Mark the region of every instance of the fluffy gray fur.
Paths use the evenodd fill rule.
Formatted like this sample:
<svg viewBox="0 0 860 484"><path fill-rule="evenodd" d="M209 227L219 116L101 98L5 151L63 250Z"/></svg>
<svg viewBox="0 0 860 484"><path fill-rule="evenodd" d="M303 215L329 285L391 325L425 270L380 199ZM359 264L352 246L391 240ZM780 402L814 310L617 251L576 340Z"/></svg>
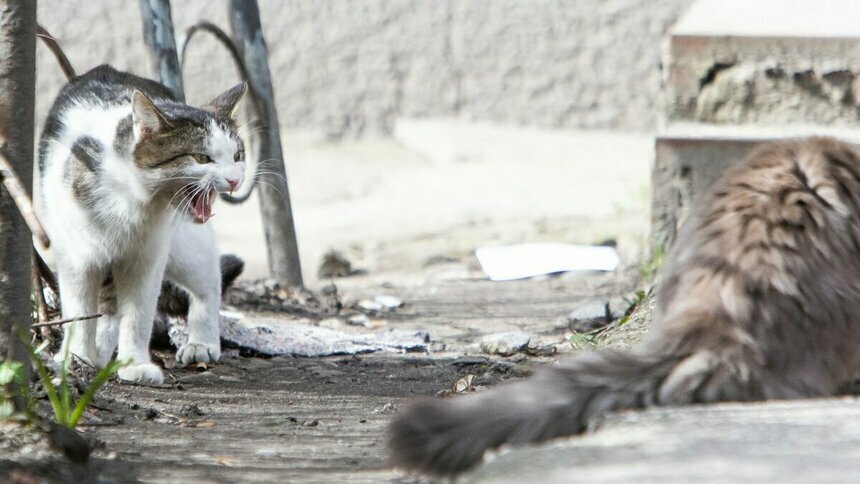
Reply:
<svg viewBox="0 0 860 484"><path fill-rule="evenodd" d="M437 475L457 474L480 461L485 450L504 444L523 444L582 432L591 418L613 410L659 405L820 397L835 394L841 386L853 380L860 365L860 307L860 155L855 148L830 138L816 138L765 145L728 172L712 189L708 197L682 229L664 267L653 327L648 338L631 352L603 351L584 353L538 371L535 376L480 393L449 399L422 399L409 404L392 422L389 443L394 464L401 467Z"/></svg>

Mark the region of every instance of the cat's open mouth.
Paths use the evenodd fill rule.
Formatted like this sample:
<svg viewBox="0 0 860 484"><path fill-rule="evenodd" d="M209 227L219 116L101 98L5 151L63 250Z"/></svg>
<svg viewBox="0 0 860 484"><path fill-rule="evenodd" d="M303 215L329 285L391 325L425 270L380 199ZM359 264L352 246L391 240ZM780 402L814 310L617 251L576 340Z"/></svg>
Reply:
<svg viewBox="0 0 860 484"><path fill-rule="evenodd" d="M188 212L192 219L196 223L204 223L212 217L212 203L216 194L215 190L210 189L206 190L201 190L192 186L186 186L184 189L188 197Z"/></svg>

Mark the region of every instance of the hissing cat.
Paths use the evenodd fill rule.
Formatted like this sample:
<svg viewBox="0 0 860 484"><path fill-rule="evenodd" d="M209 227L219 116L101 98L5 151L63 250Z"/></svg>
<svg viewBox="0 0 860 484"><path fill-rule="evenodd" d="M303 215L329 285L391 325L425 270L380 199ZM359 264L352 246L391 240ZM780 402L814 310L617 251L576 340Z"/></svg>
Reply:
<svg viewBox="0 0 860 484"><path fill-rule="evenodd" d="M117 350L117 359L130 363L118 371L121 379L155 385L163 381L162 371L150 361L149 346L157 299L164 277L187 290L191 299L188 319L189 341L176 352L180 363L217 361L220 356L218 316L221 285L218 257L210 225L203 225L212 215L212 204L217 192L231 191L242 185L245 169L243 144L235 129L233 114L246 89L245 83L234 86L200 109L178 102L165 86L103 65L71 80L59 94L49 114L40 143L39 164L41 176L40 211L52 243L60 287L63 316L68 318L98 313L101 286L110 280L116 308L98 320L74 322L66 328L62 348L95 366L104 366Z"/></svg>
<svg viewBox="0 0 860 484"><path fill-rule="evenodd" d="M505 444L529 443L582 432L591 418L612 410L658 405L832 396L855 377L860 369L860 231L860 151L833 139L815 138L763 146L729 172L715 185L704 203L684 225L664 267L653 327L648 338L631 352L599 351L582 354L543 369L530 378L483 392L449 400L429 399L415 402L396 417L391 428L390 446L396 465L433 474L455 474L477 463L486 449Z"/></svg>

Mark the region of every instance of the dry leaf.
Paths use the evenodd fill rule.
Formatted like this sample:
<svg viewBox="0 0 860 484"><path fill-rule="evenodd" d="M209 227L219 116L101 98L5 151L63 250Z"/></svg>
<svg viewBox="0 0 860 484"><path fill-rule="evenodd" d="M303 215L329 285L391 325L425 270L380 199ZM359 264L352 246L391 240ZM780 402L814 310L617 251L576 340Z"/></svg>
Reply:
<svg viewBox="0 0 860 484"><path fill-rule="evenodd" d="M471 374L469 374L464 377L454 382L451 389L452 393L463 393L473 389L472 384L475 377Z"/></svg>

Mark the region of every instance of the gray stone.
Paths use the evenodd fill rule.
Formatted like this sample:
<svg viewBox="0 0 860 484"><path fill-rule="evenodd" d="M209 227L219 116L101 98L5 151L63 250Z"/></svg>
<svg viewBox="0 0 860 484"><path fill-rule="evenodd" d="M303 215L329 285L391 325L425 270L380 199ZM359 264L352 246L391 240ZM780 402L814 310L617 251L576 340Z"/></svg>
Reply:
<svg viewBox="0 0 860 484"><path fill-rule="evenodd" d="M587 332L604 326L610 323L612 319L612 314L609 301L603 300L592 302L578 307L569 314L568 319L570 329L579 332Z"/></svg>
<svg viewBox="0 0 860 484"><path fill-rule="evenodd" d="M369 300L362 300L357 303L357 306L360 308L369 311L380 311L384 309L384 306L380 303L375 301Z"/></svg>
<svg viewBox="0 0 860 484"><path fill-rule="evenodd" d="M356 354L383 351L401 352L408 351L427 351L430 340L429 332L421 331L395 330L377 331L360 334L355 334L312 325L271 318L234 318L221 316L221 340L230 344L265 355L290 355L311 357L347 354ZM187 328L177 320L169 326L169 333L174 344L187 341Z"/></svg>
<svg viewBox="0 0 860 484"><path fill-rule="evenodd" d="M387 295L378 295L374 298L374 302L379 305L386 309L395 309L400 307L403 305L403 301L393 296Z"/></svg>
<svg viewBox="0 0 860 484"><path fill-rule="evenodd" d="M526 349L530 341L530 335L520 331L511 332L496 334L487 336L480 342L480 347L483 352L489 354L510 355Z"/></svg>
<svg viewBox="0 0 860 484"><path fill-rule="evenodd" d="M340 319L336 318L326 318L318 322L318 326L325 328L336 330L341 329L344 324Z"/></svg>
<svg viewBox="0 0 860 484"><path fill-rule="evenodd" d="M372 324L368 316L364 314L356 314L347 318L347 324L355 326L361 326L368 327Z"/></svg>

